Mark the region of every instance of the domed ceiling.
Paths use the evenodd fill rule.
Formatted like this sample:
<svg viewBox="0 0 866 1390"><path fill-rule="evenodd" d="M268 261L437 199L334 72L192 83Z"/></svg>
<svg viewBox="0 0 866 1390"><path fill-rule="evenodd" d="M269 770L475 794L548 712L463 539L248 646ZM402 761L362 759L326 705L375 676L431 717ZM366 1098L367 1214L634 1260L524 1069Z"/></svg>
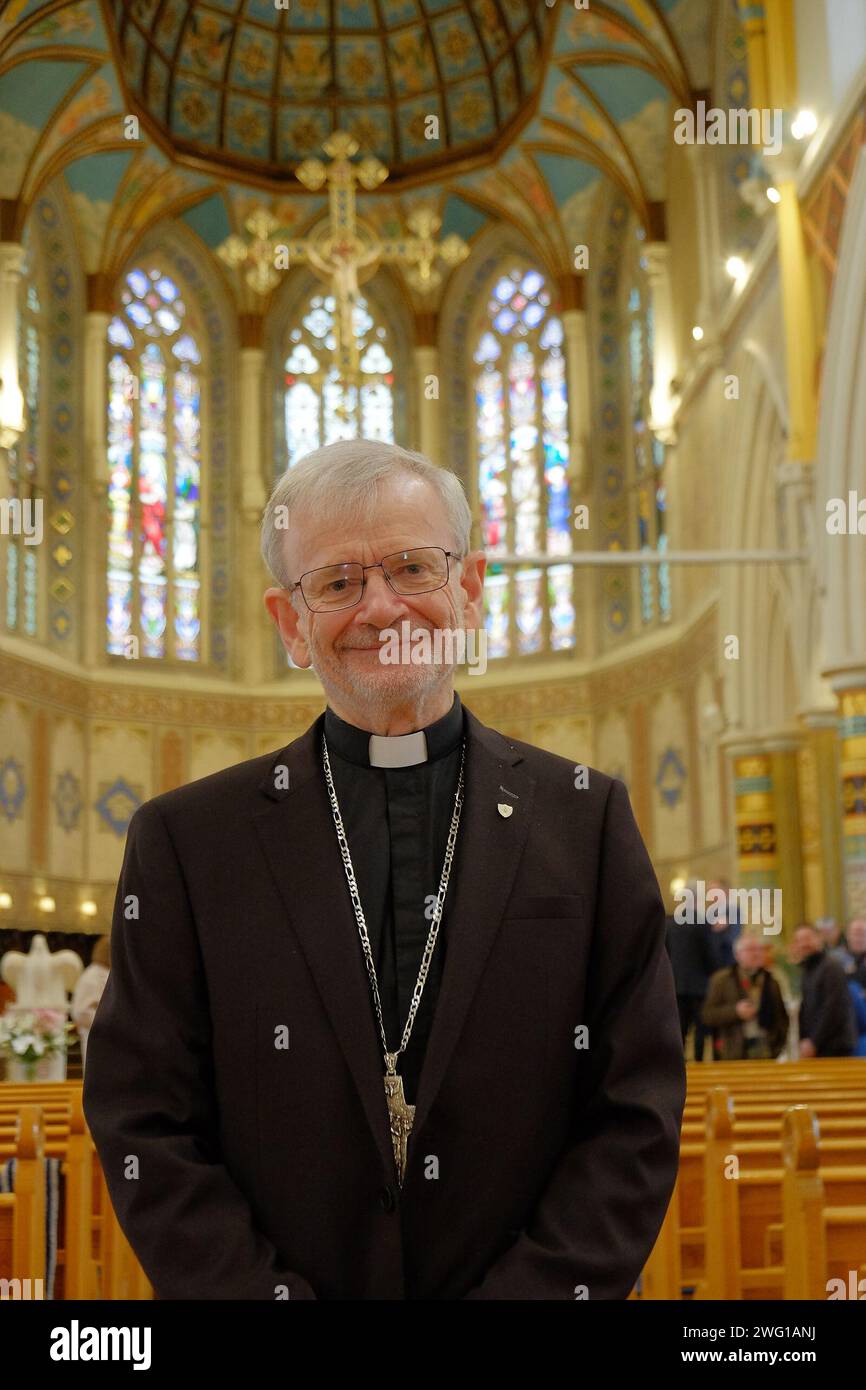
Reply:
<svg viewBox="0 0 866 1390"><path fill-rule="evenodd" d="M223 168L287 178L298 161L319 152L326 137L338 127L354 135L365 154L376 154L391 170L391 182L504 146L534 107L542 77L545 38L553 12L538 0L287 0L284 9L271 0L114 0L111 6L126 81L143 114L177 154Z"/></svg>

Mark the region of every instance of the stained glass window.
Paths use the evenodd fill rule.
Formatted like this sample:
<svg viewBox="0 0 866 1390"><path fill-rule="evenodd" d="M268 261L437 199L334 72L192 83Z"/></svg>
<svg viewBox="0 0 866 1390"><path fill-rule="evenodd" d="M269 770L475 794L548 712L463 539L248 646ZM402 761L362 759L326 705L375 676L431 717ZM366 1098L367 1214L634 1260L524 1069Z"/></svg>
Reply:
<svg viewBox="0 0 866 1390"><path fill-rule="evenodd" d="M159 268L135 268L125 277L117 313L108 326L109 357L108 380L109 538L107 618L107 650L118 655L136 654L130 639L138 639L137 655L153 659L200 660L201 610L200 514L202 398L200 339L177 285Z"/></svg>
<svg viewBox="0 0 866 1390"><path fill-rule="evenodd" d="M311 450L338 440L362 437L394 443L394 353L386 326L376 316L373 305L359 294L353 310L353 325L359 353L359 381L343 382L338 369L335 316L338 311L335 297L325 293L313 293L289 337L289 349L284 363L286 466L290 467Z"/></svg>
<svg viewBox="0 0 866 1390"><path fill-rule="evenodd" d="M572 548L570 496L567 472L569 437L563 327L543 276L537 270L515 267L497 279L490 294L473 355L478 481L483 545L489 559L485 588L485 620L490 658L574 647L573 567L567 563L545 567L528 561L514 569L497 563L497 555L568 555Z"/></svg>
<svg viewBox="0 0 866 1390"><path fill-rule="evenodd" d="M629 375L629 426L631 431L633 464L632 487L635 499L636 538L638 550L665 552L667 548L665 468L665 447L650 429L654 350L654 327L653 310L646 273L646 258L640 254L641 229L638 234L630 287L626 305ZM669 565L664 561L658 564L639 566L640 609L642 624L647 627L657 621L667 621L671 614Z"/></svg>
<svg viewBox="0 0 866 1390"><path fill-rule="evenodd" d="M43 497L39 484L41 453L41 389L44 366L42 343L43 327L42 309L30 241L27 235L21 271L21 287L16 328L19 389L22 393L25 430L8 453L11 499L22 507L23 534L10 533L5 544L6 625L10 631L30 637L38 635L39 566L37 558L38 546L26 543L25 536L36 518L28 510Z"/></svg>

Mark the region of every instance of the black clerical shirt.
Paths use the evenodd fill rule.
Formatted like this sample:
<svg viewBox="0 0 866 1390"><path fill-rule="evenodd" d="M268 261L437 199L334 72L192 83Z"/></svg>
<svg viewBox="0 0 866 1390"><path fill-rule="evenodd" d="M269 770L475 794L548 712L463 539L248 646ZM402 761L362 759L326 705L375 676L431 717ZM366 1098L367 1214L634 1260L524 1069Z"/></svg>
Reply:
<svg viewBox="0 0 866 1390"><path fill-rule="evenodd" d="M459 772L465 716L457 693L448 713L425 728L427 761L399 768L371 766L369 751L370 733L344 721L327 706L324 727L333 779L368 931L377 976L388 1050L397 1051L401 1040L431 923L440 881ZM437 941L407 1049L397 1061L407 1103L414 1104L442 975L446 945L449 905L453 900L453 882L446 896ZM363 961L363 947L356 927L355 945ZM375 1009L371 989L368 998L375 1022Z"/></svg>

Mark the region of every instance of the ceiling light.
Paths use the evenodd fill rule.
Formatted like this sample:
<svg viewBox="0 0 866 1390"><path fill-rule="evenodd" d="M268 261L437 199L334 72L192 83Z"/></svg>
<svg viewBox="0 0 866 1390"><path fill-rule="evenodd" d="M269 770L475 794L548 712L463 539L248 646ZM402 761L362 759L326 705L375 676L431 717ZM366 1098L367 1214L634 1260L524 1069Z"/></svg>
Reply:
<svg viewBox="0 0 866 1390"><path fill-rule="evenodd" d="M791 132L794 138L799 141L814 134L818 126L818 120L814 113L808 110L802 110L797 115L792 123Z"/></svg>

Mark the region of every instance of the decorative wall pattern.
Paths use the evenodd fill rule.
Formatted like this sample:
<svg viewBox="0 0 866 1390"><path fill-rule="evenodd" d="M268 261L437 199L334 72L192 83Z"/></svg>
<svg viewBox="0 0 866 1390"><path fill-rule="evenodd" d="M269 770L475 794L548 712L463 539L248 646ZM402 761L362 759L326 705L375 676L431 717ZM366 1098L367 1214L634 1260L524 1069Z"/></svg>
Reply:
<svg viewBox="0 0 866 1390"><path fill-rule="evenodd" d="M44 439L48 461L46 510L48 545L48 586L47 603L48 643L52 648L79 659L83 645L80 624L82 553L83 546L79 457L76 442L79 428L80 362L76 325L81 321L82 299L71 225L64 199L61 185L39 199L35 212L41 252L45 259L46 318L49 337L43 384Z"/></svg>

